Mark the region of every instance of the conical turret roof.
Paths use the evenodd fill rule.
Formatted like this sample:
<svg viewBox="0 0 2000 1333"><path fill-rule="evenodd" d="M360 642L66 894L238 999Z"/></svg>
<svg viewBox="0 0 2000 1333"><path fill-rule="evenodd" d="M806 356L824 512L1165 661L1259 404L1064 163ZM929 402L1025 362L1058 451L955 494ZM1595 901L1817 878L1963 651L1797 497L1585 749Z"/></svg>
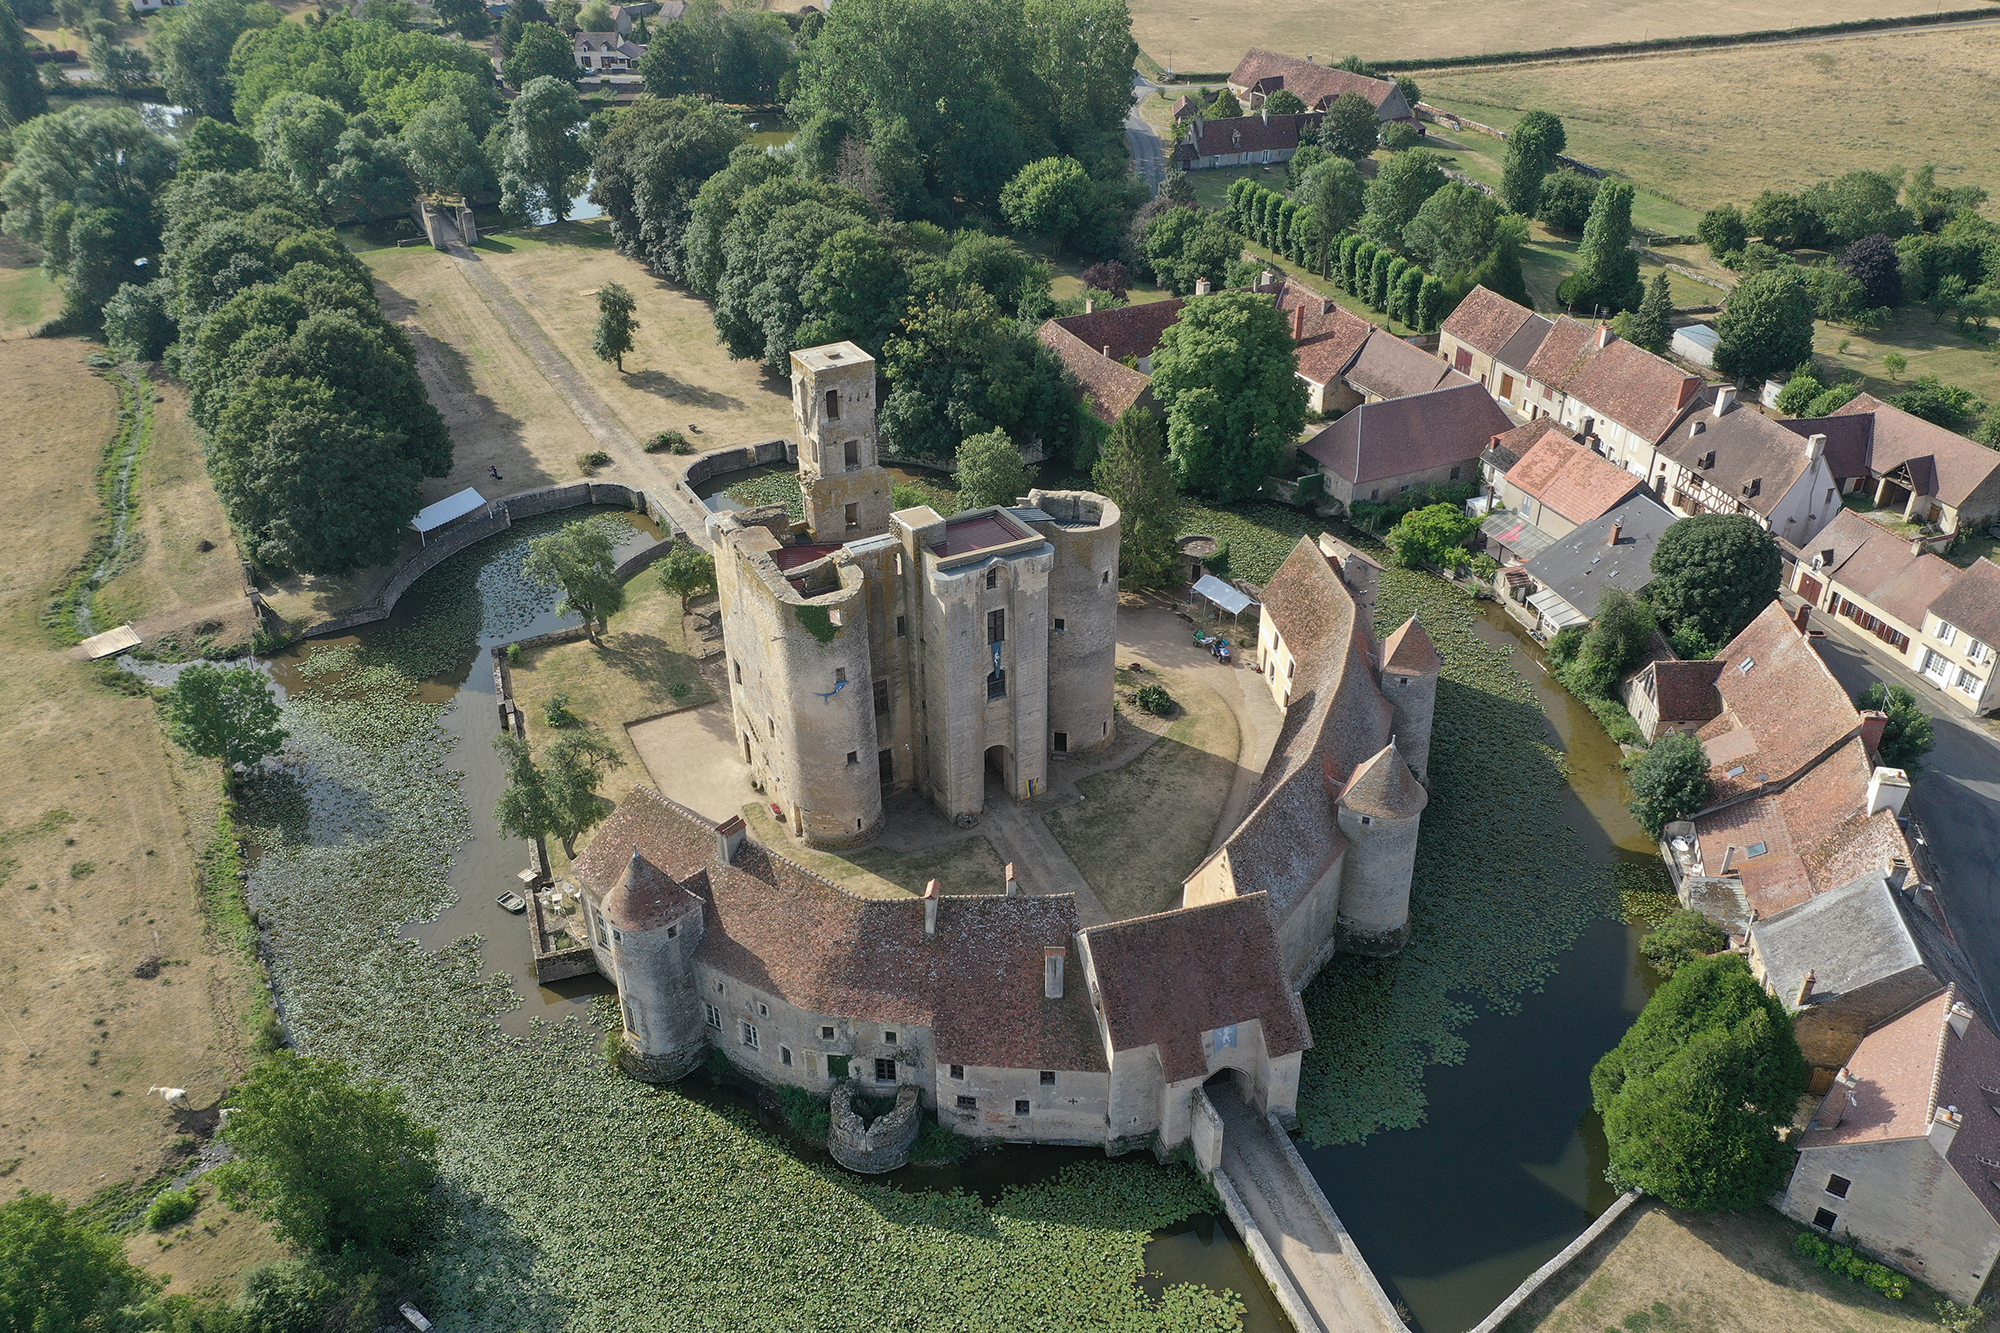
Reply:
<svg viewBox="0 0 2000 1333"><path fill-rule="evenodd" d="M1413 615L1383 643L1383 670L1406 675L1434 674L1441 669L1441 657L1429 635Z"/></svg>
<svg viewBox="0 0 2000 1333"><path fill-rule="evenodd" d="M603 901L602 912L614 926L624 931L644 932L665 926L685 913L698 907L700 901L685 890L668 874L644 858L635 846L627 866Z"/></svg>
<svg viewBox="0 0 2000 1333"><path fill-rule="evenodd" d="M1371 758L1354 773L1339 796L1340 804L1358 813L1384 819L1412 818L1424 809L1428 801L1428 794L1411 772L1392 743Z"/></svg>

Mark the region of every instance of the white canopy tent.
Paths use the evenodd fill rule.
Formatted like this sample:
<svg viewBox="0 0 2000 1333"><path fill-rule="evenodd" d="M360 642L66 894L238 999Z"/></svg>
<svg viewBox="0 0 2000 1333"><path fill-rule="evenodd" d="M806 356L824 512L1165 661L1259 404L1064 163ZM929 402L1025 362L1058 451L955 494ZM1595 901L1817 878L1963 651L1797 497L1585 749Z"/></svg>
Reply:
<svg viewBox="0 0 2000 1333"><path fill-rule="evenodd" d="M1191 597L1198 596L1212 603L1218 610L1234 617L1255 603L1251 597L1211 574L1205 574L1191 587Z"/></svg>
<svg viewBox="0 0 2000 1333"><path fill-rule="evenodd" d="M412 521L412 525L422 536L487 505L489 501L475 488L468 488L425 507Z"/></svg>

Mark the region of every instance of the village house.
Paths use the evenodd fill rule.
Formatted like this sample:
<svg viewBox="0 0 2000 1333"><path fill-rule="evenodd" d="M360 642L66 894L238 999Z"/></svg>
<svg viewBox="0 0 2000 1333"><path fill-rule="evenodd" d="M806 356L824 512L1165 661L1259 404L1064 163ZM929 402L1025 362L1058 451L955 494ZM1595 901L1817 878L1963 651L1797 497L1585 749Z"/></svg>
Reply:
<svg viewBox="0 0 2000 1333"><path fill-rule="evenodd" d="M1154 404L1150 389L1151 359L1166 329L1176 322L1187 301L1176 297L1161 301L1135 303L1100 311L1089 305L1083 314L1046 320L1037 330L1037 338L1061 360L1074 379L1085 407L1108 425L1133 406Z"/></svg>
<svg viewBox="0 0 2000 1333"><path fill-rule="evenodd" d="M2000 1099L2000 1039L1955 987L1949 986L1866 1034L1803 1135L1796 1140L1799 1158L1777 1207L1792 1219L1839 1240L1850 1240L1870 1256L1925 1283L1957 1302L1972 1303L1984 1289L2000 1255Z"/></svg>
<svg viewBox="0 0 2000 1333"><path fill-rule="evenodd" d="M1693 734L1721 713L1720 695L1715 686L1723 666L1717 661L1682 661L1669 656L1652 659L1621 683L1621 699L1648 744L1670 732Z"/></svg>
<svg viewBox="0 0 2000 1333"><path fill-rule="evenodd" d="M1616 588L1636 595L1652 580L1651 559L1661 537L1677 518L1647 494L1632 495L1590 521L1577 526L1517 568L1502 568L1495 578L1510 611L1544 641L1570 625L1585 625L1595 618L1607 590Z"/></svg>
<svg viewBox="0 0 2000 1333"><path fill-rule="evenodd" d="M1324 115L1320 112L1274 115L1265 110L1236 117L1209 119L1197 111L1190 120L1184 139L1174 148L1173 161L1182 172L1242 166L1280 164L1290 160L1302 144L1313 141Z"/></svg>
<svg viewBox="0 0 2000 1333"><path fill-rule="evenodd" d="M1480 458L1487 494L1482 531L1502 553L1502 564L1532 557L1581 525L1592 522L1645 487L1644 482L1580 445L1554 421L1542 420L1514 428L1494 438Z"/></svg>
<svg viewBox="0 0 2000 1333"><path fill-rule="evenodd" d="M578 32L573 38L573 55L579 69L597 75L632 73L646 50L646 46L629 41L618 32Z"/></svg>
<svg viewBox="0 0 2000 1333"><path fill-rule="evenodd" d="M1983 558L1963 570L1929 551L1921 539L1905 538L1858 514L1843 511L1800 550L1788 571L1790 586L1812 607L1847 620L1866 635L1869 649L1919 675L1954 704L1977 715L2000 707L2000 689L1994 685L1996 645L2000 643L2000 568Z"/></svg>
<svg viewBox="0 0 2000 1333"><path fill-rule="evenodd" d="M1415 112L1394 80L1379 79L1319 64L1309 58L1301 59L1254 48L1249 50L1229 77L1227 86L1247 110L1260 108L1269 96L1284 88L1299 97L1309 111L1325 111L1345 92L1359 93L1376 107L1379 121L1416 123Z"/></svg>
<svg viewBox="0 0 2000 1333"><path fill-rule="evenodd" d="M1827 463L1842 494L1865 494L1876 507L1894 510L1907 520L1929 525L1945 535L1976 531L2000 517L2000 453L1862 393L1825 419L1784 421L1783 425L1800 436L1825 435Z"/></svg>
<svg viewBox="0 0 2000 1333"><path fill-rule="evenodd" d="M1323 471L1326 496L1345 512L1357 501L1382 502L1421 484L1477 483L1479 459L1495 435L1509 430L1514 424L1485 390L1470 381L1409 396L1365 403L1348 411L1301 448Z"/></svg>

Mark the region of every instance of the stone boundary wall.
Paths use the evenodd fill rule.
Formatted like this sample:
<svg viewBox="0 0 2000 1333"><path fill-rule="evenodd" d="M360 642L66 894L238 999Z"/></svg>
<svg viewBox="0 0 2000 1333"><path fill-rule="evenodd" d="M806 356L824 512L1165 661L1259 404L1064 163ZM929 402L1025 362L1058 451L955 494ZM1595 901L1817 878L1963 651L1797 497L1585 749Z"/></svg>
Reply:
<svg viewBox="0 0 2000 1333"><path fill-rule="evenodd" d="M1622 1195L1574 1241L1532 1274L1473 1329L1470 1333L1493 1333L1524 1303L1544 1286L1578 1260L1600 1240L1610 1228L1644 1197L1640 1191L1632 1190Z"/></svg>
<svg viewBox="0 0 2000 1333"><path fill-rule="evenodd" d="M665 509L644 491L620 483L585 481L518 494L493 501L493 513L449 529L432 539L400 565L372 601L353 610L317 621L297 631L298 638L322 637L387 618L401 595L421 576L464 549L512 526L513 521L567 508L593 506L640 509L670 534L680 532ZM672 534L619 565L620 577L625 577L664 555L674 539Z"/></svg>
<svg viewBox="0 0 2000 1333"><path fill-rule="evenodd" d="M704 513L709 513L707 503L693 489L697 484L719 474L750 468L754 466L796 462L796 445L783 438L757 444L737 446L702 455L691 463L675 487L680 496Z"/></svg>
<svg viewBox="0 0 2000 1333"><path fill-rule="evenodd" d="M1298 1289L1264 1233L1226 1173L1216 1169L1208 1178L1223 1206L1224 1213L1242 1237L1256 1267L1264 1277L1281 1309L1298 1333L1320 1333L1323 1327Z"/></svg>
<svg viewBox="0 0 2000 1333"><path fill-rule="evenodd" d="M1401 1326L1404 1322L1343 1222L1338 1216L1299 1152L1290 1134L1275 1112L1266 1112L1266 1119L1282 1147L1288 1165L1332 1232L1339 1238L1344 1252L1352 1261L1362 1282L1376 1305L1378 1313L1392 1329Z"/></svg>

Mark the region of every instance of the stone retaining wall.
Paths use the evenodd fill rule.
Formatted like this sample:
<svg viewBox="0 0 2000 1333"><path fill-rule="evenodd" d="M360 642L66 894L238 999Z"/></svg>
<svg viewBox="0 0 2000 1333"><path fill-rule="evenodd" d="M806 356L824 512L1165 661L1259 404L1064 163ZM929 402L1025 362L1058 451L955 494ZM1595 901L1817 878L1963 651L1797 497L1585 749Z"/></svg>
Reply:
<svg viewBox="0 0 2000 1333"><path fill-rule="evenodd" d="M703 512L708 512L706 501L695 492L695 486L714 476L755 466L785 463L796 465L796 446L786 439L777 439L757 444L738 446L703 455L690 464L682 478L675 483L678 494Z"/></svg>
<svg viewBox="0 0 2000 1333"><path fill-rule="evenodd" d="M1493 1333L1525 1302L1544 1286L1585 1255L1619 1219L1623 1217L1644 1195L1634 1189L1622 1195L1574 1241L1532 1274L1473 1329L1470 1333Z"/></svg>

